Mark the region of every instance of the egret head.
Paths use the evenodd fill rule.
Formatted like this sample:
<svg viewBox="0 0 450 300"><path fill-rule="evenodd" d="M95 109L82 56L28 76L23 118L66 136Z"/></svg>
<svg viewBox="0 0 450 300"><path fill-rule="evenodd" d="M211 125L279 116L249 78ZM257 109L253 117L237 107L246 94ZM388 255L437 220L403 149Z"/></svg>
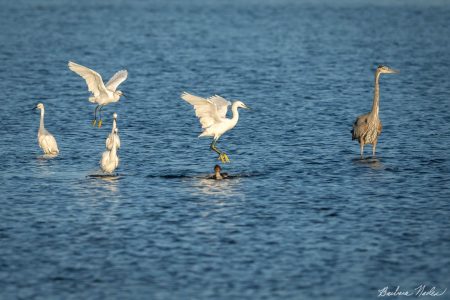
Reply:
<svg viewBox="0 0 450 300"><path fill-rule="evenodd" d="M123 92L119 90L118 90L114 93L120 97L123 96Z"/></svg>
<svg viewBox="0 0 450 300"><path fill-rule="evenodd" d="M35 109L39 109L40 110L44 109L44 105L42 103L38 103L35 108Z"/></svg>
<svg viewBox="0 0 450 300"><path fill-rule="evenodd" d="M380 64L377 68L377 72L380 73L392 74L399 73L399 71L397 70L395 70L387 66L381 65Z"/></svg>
<svg viewBox="0 0 450 300"><path fill-rule="evenodd" d="M237 100L234 104L235 105L239 108L250 109L249 107L245 105L242 101Z"/></svg>
<svg viewBox="0 0 450 300"><path fill-rule="evenodd" d="M117 113L113 113L113 119L117 119Z"/></svg>
<svg viewBox="0 0 450 300"><path fill-rule="evenodd" d="M114 131L115 134L118 134L118 128L115 128Z"/></svg>

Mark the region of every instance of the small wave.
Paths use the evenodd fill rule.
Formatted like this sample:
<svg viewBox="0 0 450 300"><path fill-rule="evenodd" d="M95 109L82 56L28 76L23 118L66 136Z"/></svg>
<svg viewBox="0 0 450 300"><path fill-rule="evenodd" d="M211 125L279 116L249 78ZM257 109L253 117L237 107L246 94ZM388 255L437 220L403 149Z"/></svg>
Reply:
<svg viewBox="0 0 450 300"><path fill-rule="evenodd" d="M152 175L147 175L146 178L153 178L174 179L207 179L216 180L213 178L213 174L200 174L196 175L178 174L167 174L163 175L151 174ZM234 179L252 177L257 177L265 175L266 174L260 173L245 173L241 174L232 174L234 175L227 174L227 177L226 177L221 180L228 179Z"/></svg>

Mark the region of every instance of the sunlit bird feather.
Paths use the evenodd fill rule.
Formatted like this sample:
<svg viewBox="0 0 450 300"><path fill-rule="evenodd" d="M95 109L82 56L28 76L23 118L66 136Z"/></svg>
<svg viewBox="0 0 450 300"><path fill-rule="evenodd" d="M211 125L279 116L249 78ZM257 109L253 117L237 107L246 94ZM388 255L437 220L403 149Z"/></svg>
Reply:
<svg viewBox="0 0 450 300"><path fill-rule="evenodd" d="M93 103L98 103L94 111L94 119L92 123L95 127L97 120L97 110L99 115L98 127L101 127L102 123L101 113L103 106L104 106L110 103L118 102L123 93L119 90L117 90L118 86L127 79L128 74L127 70L123 70L116 72L105 85L100 74L93 70L73 62L69 61L68 65L71 70L80 76L85 79L88 89L93 94L88 100Z"/></svg>
<svg viewBox="0 0 450 300"><path fill-rule="evenodd" d="M198 137L205 137L212 136L213 140L210 146L211 150L212 150L219 154L218 159L224 163L229 162L229 158L225 152L219 150L216 146L218 139L226 132L235 127L239 119L238 108L242 108L249 109L242 101L235 101L233 104L220 96L216 95L209 98L204 98L184 92L180 97L191 104L194 108L196 116L199 118L203 131ZM227 110L231 104L232 118L226 118Z"/></svg>

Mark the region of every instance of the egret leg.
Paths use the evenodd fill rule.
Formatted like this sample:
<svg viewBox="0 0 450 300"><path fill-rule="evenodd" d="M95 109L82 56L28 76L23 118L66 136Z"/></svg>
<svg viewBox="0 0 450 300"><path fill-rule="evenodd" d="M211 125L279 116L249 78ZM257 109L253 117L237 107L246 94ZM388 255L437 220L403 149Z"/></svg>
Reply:
<svg viewBox="0 0 450 300"><path fill-rule="evenodd" d="M98 128L101 128L102 124L102 111L103 105L100 105L99 112L99 117Z"/></svg>
<svg viewBox="0 0 450 300"><path fill-rule="evenodd" d="M95 126L97 121L97 111L99 107L99 105L97 105L94 111L94 120L92 122L92 126Z"/></svg>
<svg viewBox="0 0 450 300"><path fill-rule="evenodd" d="M219 155L218 159L223 163L229 163L230 161L226 153L219 150L216 146L216 144L217 140L213 140L213 141L210 146L210 149L214 151L219 154Z"/></svg>

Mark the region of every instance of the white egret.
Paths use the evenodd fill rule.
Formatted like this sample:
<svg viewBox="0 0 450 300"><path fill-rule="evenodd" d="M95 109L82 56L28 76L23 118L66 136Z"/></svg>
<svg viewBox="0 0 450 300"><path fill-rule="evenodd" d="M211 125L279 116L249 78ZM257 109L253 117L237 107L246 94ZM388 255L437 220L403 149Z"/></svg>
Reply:
<svg viewBox="0 0 450 300"><path fill-rule="evenodd" d="M118 102L120 98L123 94L122 91L118 90L117 89L120 84L127 79L128 74L127 70L123 70L119 71L113 75L109 81L105 85L100 74L95 71L83 66L70 61L69 61L68 65L71 70L79 75L84 78L88 86L88 90L94 95L89 97L89 101L93 103L98 103L94 111L94 120L92 121L92 125L95 126L97 119L97 109L99 112L99 116L98 127L101 127L102 123L101 112L102 108L106 105L113 102Z"/></svg>
<svg viewBox="0 0 450 300"><path fill-rule="evenodd" d="M118 135L114 136L115 129L117 128L117 123L116 125L117 119L117 113L114 113L113 116L113 124L111 132L106 140L106 148L109 150L111 150L113 146L113 140L116 144L117 149L121 148L120 147L120 139Z"/></svg>
<svg viewBox="0 0 450 300"><path fill-rule="evenodd" d="M229 158L225 152L219 150L216 146L218 139L226 132L236 126L239 118L238 108L250 109L242 101L236 101L232 104L231 109L233 115L231 119L226 118L228 107L231 103L220 96L216 95L206 99L201 97L195 96L184 91L180 97L192 105L193 105L197 116L202 126L203 131L198 137L212 136L213 140L209 148L219 154L218 159L225 163L229 162Z"/></svg>
<svg viewBox="0 0 450 300"><path fill-rule="evenodd" d="M106 150L108 151L103 152L102 157L100 162L100 166L103 172L106 173L111 174L118 167L119 163L119 158L117 154L117 144L115 141L116 138L118 138L118 130L119 129L115 128L114 133L112 137L112 146L111 150Z"/></svg>
<svg viewBox="0 0 450 300"><path fill-rule="evenodd" d="M53 135L45 129L44 124L44 119L45 109L43 104L39 102L35 108L40 110L40 126L38 132L38 142L40 147L46 155L51 155L55 156L58 155L59 151L56 140L55 139Z"/></svg>

